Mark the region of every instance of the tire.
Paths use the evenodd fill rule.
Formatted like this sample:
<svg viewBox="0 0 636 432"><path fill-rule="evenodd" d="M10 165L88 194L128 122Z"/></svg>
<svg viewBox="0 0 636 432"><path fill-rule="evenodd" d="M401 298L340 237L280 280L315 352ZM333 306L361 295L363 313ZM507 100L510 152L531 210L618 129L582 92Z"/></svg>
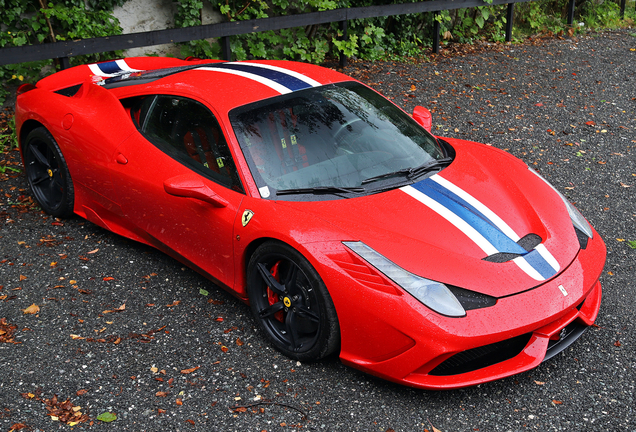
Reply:
<svg viewBox="0 0 636 432"><path fill-rule="evenodd" d="M313 361L321 359L335 352L340 346L340 331L335 307L324 283L314 268L298 251L283 243L271 241L263 244L252 255L248 265L247 276L247 291L252 312L261 329L276 348L290 358L305 361Z"/></svg>
<svg viewBox="0 0 636 432"><path fill-rule="evenodd" d="M30 132L27 136L23 150L25 169L29 185L36 200L42 209L47 213L56 217L68 217L73 214L74 200L74 188L67 165L60 149L52 135L45 128L41 127Z"/></svg>

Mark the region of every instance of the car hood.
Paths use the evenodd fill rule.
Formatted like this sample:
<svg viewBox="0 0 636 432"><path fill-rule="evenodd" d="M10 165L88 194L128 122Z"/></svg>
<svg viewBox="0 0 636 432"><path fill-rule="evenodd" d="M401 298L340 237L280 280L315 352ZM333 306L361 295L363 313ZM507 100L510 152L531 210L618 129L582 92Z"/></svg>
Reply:
<svg viewBox="0 0 636 432"><path fill-rule="evenodd" d="M346 234L342 241L361 241L404 269L423 277L497 297L503 297L533 288L554 277L573 261L580 248L578 240L564 203L557 193L519 160L502 151L484 145L458 140L449 140L458 154L452 164L438 173L401 188L357 198L312 202L278 202L312 214Z"/></svg>

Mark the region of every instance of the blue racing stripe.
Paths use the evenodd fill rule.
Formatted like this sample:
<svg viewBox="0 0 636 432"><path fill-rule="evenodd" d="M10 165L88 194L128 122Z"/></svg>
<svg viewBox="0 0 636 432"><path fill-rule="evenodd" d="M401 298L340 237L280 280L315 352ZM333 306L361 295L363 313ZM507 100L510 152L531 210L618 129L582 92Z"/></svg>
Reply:
<svg viewBox="0 0 636 432"><path fill-rule="evenodd" d="M516 253L522 255L528 252L506 235L487 218L480 212L471 205L452 192L430 179L426 179L411 185L412 187L428 196L439 203L458 216L478 232L485 238L500 252Z"/></svg>
<svg viewBox="0 0 636 432"><path fill-rule="evenodd" d="M109 61L111 62L101 63L97 64L97 65L101 71L105 74L117 74L123 72L121 68L117 65L116 61Z"/></svg>
<svg viewBox="0 0 636 432"><path fill-rule="evenodd" d="M217 65L205 66L207 67L227 69L250 73L273 81L287 88L291 91L301 90L312 87L311 85L291 75L278 71L251 65L233 64L222 63Z"/></svg>
<svg viewBox="0 0 636 432"><path fill-rule="evenodd" d="M537 250L532 250L532 251L523 256L523 257L540 275L546 279L548 279L555 275L557 272L540 254Z"/></svg>

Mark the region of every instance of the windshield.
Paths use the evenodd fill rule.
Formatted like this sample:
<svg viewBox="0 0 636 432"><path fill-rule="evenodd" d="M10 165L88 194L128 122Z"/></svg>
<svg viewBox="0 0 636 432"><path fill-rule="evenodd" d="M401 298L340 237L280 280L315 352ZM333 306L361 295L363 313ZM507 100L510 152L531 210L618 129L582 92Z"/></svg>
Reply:
<svg viewBox="0 0 636 432"><path fill-rule="evenodd" d="M292 193L305 194L317 190L322 192L331 191L342 194L349 188L355 194L371 190L377 181L385 187L387 181L404 184L404 178L398 175L411 172L419 167L433 165L440 160L444 160L446 155L438 141L408 115L374 91L358 83L349 82L303 90L240 107L230 112L230 120L256 183L263 198L276 198L278 192L287 199Z"/></svg>

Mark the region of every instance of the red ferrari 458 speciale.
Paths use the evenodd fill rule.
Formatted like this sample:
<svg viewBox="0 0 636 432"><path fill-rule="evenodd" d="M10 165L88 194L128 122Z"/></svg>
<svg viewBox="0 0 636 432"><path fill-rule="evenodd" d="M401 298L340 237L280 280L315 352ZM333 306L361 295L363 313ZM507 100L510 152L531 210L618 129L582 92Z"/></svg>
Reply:
<svg viewBox="0 0 636 432"><path fill-rule="evenodd" d="M341 73L313 65L280 61L228 62L147 57L73 67L18 89L16 123L24 166L33 195L44 211L59 218L76 214L108 230L160 249L248 303L264 335L286 356L307 362L337 352L344 363L379 377L414 387L436 389L475 385L529 370L569 346L595 321L601 301L600 277L607 253L602 239L568 200L527 165L502 150L473 142L432 136L430 111L418 106L411 116L370 88Z"/></svg>

